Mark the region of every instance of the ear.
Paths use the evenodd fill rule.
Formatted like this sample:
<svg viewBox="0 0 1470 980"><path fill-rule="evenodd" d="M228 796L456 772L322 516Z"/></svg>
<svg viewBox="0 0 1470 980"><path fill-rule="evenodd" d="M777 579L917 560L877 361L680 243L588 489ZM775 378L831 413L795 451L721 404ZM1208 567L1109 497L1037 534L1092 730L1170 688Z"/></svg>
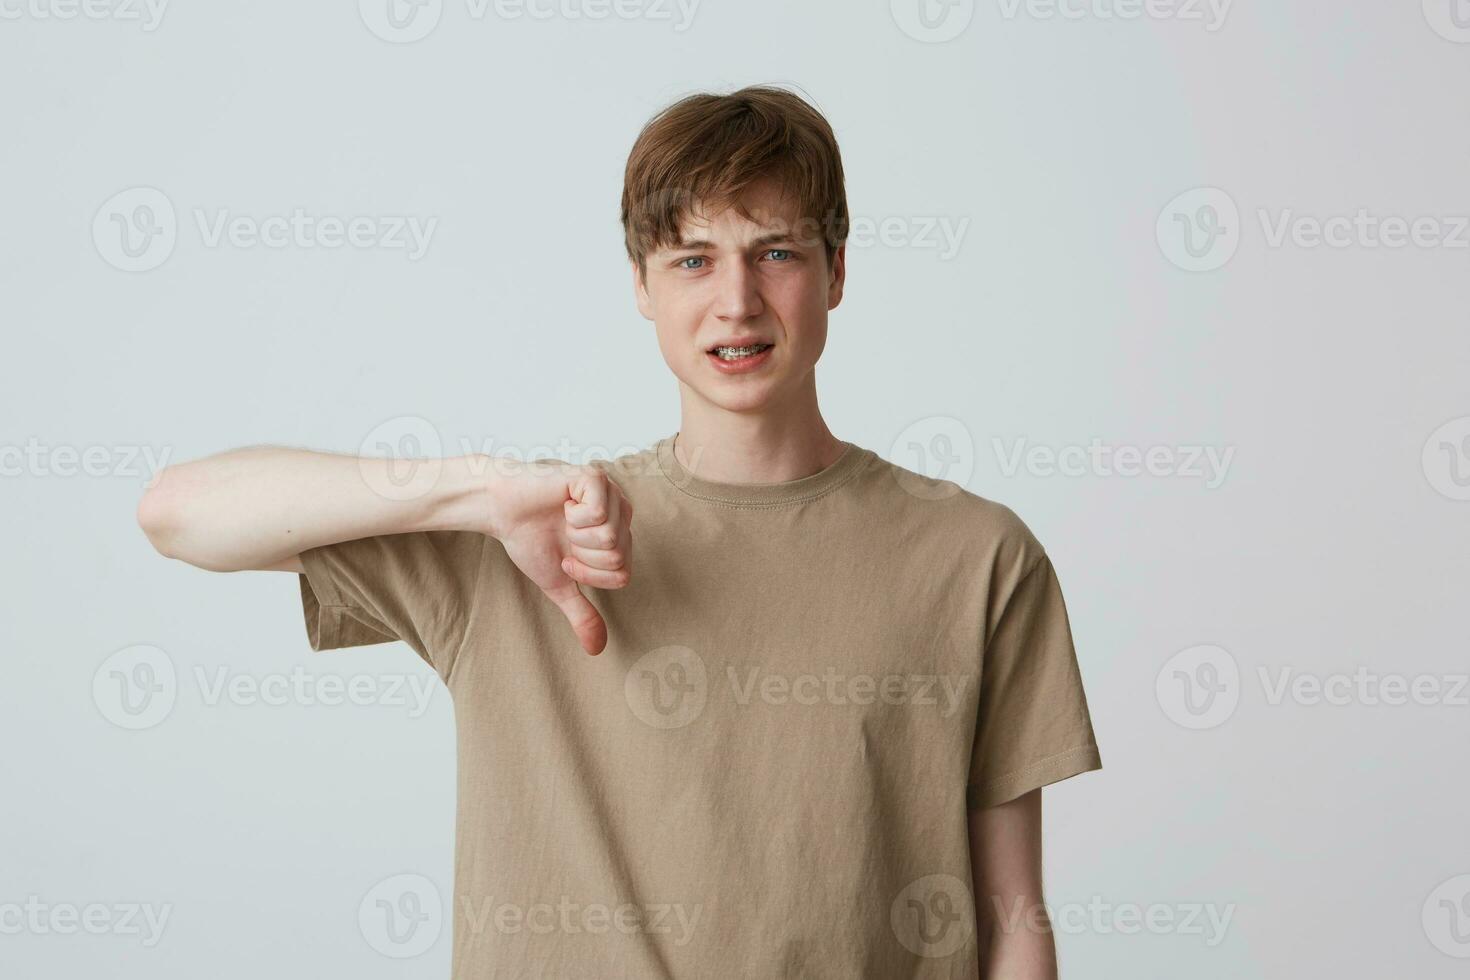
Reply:
<svg viewBox="0 0 1470 980"><path fill-rule="evenodd" d="M834 252L830 274L828 305L829 311L836 308L842 300L845 281L845 243Z"/></svg>
<svg viewBox="0 0 1470 980"><path fill-rule="evenodd" d="M654 320L652 300L642 279L637 261L630 260L630 267L632 273L636 304L641 315L646 319L652 321Z"/></svg>

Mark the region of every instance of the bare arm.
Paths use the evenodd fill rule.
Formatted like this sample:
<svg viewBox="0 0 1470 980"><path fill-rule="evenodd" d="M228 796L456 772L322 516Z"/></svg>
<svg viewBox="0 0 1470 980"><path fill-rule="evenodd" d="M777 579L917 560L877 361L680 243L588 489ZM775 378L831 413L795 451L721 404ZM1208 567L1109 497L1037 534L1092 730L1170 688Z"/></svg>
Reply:
<svg viewBox="0 0 1470 980"><path fill-rule="evenodd" d="M606 623L577 586L618 589L630 582L632 505L615 482L594 465L579 466L554 460L525 462L479 455L416 461L365 458L278 447L249 447L166 468L140 501L136 520L159 553L211 571L271 570L305 572L298 555L315 547L376 536L420 531L457 530L486 534L501 541L509 558L561 609L587 653L599 653L607 643Z"/></svg>
<svg viewBox="0 0 1470 980"><path fill-rule="evenodd" d="M212 571L269 570L301 571L296 555L316 546L384 534L446 529L491 531L487 474L491 473L488 457L463 457L407 464L403 461L364 458L279 447L256 447L236 450L166 468L140 501L136 519L159 553Z"/></svg>
<svg viewBox="0 0 1470 980"><path fill-rule="evenodd" d="M1037 788L1007 803L969 812L969 828L979 946L980 976L985 980L1057 980L1057 964L1052 929L1043 903L1041 855L1042 847L1041 789Z"/></svg>

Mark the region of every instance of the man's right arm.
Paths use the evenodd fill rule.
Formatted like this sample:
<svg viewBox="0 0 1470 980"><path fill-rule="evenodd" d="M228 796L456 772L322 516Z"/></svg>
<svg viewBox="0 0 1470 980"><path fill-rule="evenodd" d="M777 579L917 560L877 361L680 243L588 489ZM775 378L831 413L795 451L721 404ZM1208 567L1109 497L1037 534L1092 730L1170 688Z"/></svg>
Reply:
<svg viewBox="0 0 1470 980"><path fill-rule="evenodd" d="M490 457L468 456L420 462L403 476L404 461L356 457L280 447L251 447L165 468L144 494L137 511L138 524L159 553L212 571L273 570L302 572L298 554L314 547L383 534L456 529L492 534ZM392 488L388 495L374 488Z"/></svg>
<svg viewBox="0 0 1470 980"><path fill-rule="evenodd" d="M299 555L316 547L384 535L443 530L476 532L499 539L508 556L562 611L587 653L598 654L608 642L605 622L577 586L617 590L630 582L632 504L602 468L550 460L524 461L480 455L413 461L348 456L280 447L251 447L168 467L146 491L137 510L137 521L158 553L212 571L273 570L305 573Z"/></svg>

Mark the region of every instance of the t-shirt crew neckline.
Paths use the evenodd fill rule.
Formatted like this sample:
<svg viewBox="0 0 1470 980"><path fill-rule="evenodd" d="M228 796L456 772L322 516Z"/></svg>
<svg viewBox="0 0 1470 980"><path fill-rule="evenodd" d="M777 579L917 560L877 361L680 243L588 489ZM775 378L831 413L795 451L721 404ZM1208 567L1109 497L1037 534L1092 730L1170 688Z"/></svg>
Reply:
<svg viewBox="0 0 1470 980"><path fill-rule="evenodd" d="M690 496L716 503L734 506L776 506L803 502L830 492L855 475L869 453L856 444L845 440L840 440L844 448L840 456L825 468L813 474L795 480L770 483L730 483L707 479L686 468L678 459L673 450L677 432L656 442L656 456L661 472L677 488Z"/></svg>

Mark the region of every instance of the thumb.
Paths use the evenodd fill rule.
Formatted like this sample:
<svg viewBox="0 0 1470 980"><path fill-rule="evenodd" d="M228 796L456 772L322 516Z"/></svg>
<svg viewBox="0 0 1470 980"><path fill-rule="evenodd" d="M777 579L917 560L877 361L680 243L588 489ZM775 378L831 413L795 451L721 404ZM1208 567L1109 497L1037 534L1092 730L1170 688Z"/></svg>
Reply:
<svg viewBox="0 0 1470 980"><path fill-rule="evenodd" d="M591 655L601 654L607 643L607 631L606 624L597 610L581 592L576 582L568 577L564 585L544 590L561 611L571 626L584 650Z"/></svg>

